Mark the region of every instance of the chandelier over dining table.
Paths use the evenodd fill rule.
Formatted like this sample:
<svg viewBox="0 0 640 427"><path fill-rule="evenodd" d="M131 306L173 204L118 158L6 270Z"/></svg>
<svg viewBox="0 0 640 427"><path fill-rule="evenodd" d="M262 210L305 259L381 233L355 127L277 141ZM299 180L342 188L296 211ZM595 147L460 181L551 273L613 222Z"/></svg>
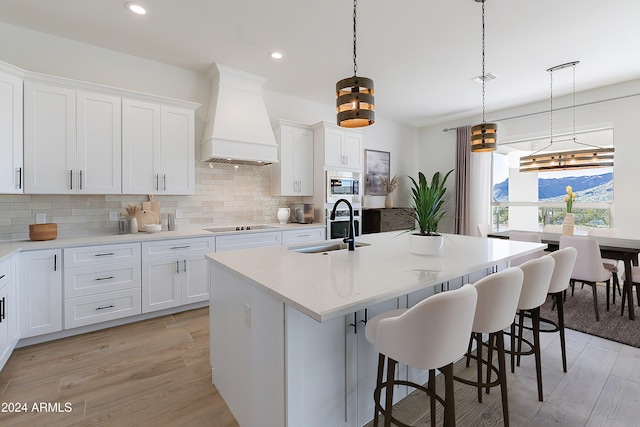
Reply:
<svg viewBox="0 0 640 427"><path fill-rule="evenodd" d="M552 67L546 70L550 73L550 142L547 146L528 155L520 158L520 172L540 172L562 170L571 170L593 168L614 167L614 147L601 147L579 142L576 136L576 103L575 98L576 66L580 61L574 61ZM572 100L573 125L572 140L576 147L572 150L553 151L553 72L571 67L573 71Z"/></svg>

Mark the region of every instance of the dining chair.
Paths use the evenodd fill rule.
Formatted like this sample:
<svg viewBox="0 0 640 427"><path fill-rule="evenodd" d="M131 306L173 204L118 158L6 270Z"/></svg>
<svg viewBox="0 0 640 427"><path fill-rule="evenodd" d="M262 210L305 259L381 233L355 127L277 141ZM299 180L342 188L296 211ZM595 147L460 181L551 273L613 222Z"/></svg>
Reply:
<svg viewBox="0 0 640 427"><path fill-rule="evenodd" d="M618 291L618 295L621 295L621 292L618 275L619 271L619 260L613 259L603 258L604 267L612 272L613 283L614 289L612 293L613 297L613 302L615 305L615 289L619 290ZM620 238L621 237L620 230L616 228L598 228L589 227L587 230L587 236L597 237L598 236L605 237Z"/></svg>
<svg viewBox="0 0 640 427"><path fill-rule="evenodd" d="M490 224L478 223L477 225L477 229L480 237L484 237L486 238L489 234L493 232L493 228Z"/></svg>
<svg viewBox="0 0 640 427"><path fill-rule="evenodd" d="M465 354L476 311L477 293L475 286L467 284L455 290L438 293L405 310L394 310L380 314L369 320L365 328L365 337L379 353L376 387L374 393L375 408L374 425L378 425L379 411L383 414L385 426L390 426L392 422L397 425L405 425L392 416L394 387L398 385L406 385L425 392L430 398L431 424L435 427L436 401L444 404L444 426L455 426L455 411L453 377L453 363ZM428 387L408 381L396 379L396 367L398 363L429 371ZM436 395L435 369L443 373L445 386L444 398ZM384 405L380 400L382 390L386 391ZM386 381L382 382L386 358Z"/></svg>
<svg viewBox="0 0 640 427"><path fill-rule="evenodd" d="M604 267L602 259L598 240L593 237L583 236L575 236L563 235L560 239L559 248L563 249L567 247L574 247L577 251L577 256L571 277L571 285L573 290L576 282L580 282L588 285L592 287L594 306L597 321L600 320L597 298L597 282L606 282L607 312L609 309L609 294L612 272Z"/></svg>
<svg viewBox="0 0 640 427"><path fill-rule="evenodd" d="M514 231L509 231L509 240L525 241L526 242L541 243L540 237L538 233L534 232L524 231ZM516 258L511 261L511 266L518 266L523 263L532 259L536 259L545 254L543 249L540 250L528 255Z"/></svg>
<svg viewBox="0 0 640 427"><path fill-rule="evenodd" d="M634 265L631 270L632 272L632 281L631 285L635 285L636 290L636 294L638 306L640 306L640 267ZM623 287L621 315L624 315L624 308L626 297L627 289L626 283ZM633 304L633 300L632 295L629 295L629 304ZM629 286L628 289L631 290L633 286Z"/></svg>
<svg viewBox="0 0 640 427"><path fill-rule="evenodd" d="M511 356L511 371L515 373L515 357L519 367L521 355L534 355L535 359L539 401L543 401L543 395L541 365L540 326L540 307L545 303L556 261L548 254L539 258L527 261L519 266L524 275L523 284L518 303L517 318L518 323L512 322L510 330L511 345L508 352ZM524 318L531 318L531 328L533 332L533 343L523 337L525 331ZM529 348L525 350L521 349L524 342Z"/></svg>
<svg viewBox="0 0 640 427"><path fill-rule="evenodd" d="M553 233L562 234L563 228L564 227L560 224L545 224L543 228L543 232Z"/></svg>

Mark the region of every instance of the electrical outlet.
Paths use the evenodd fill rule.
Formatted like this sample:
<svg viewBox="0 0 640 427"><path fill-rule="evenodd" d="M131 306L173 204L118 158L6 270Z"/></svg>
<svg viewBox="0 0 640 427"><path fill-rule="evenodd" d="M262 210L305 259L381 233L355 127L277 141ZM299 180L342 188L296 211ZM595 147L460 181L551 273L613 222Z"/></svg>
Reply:
<svg viewBox="0 0 640 427"><path fill-rule="evenodd" d="M46 223L46 213L36 213L36 224L42 224Z"/></svg>
<svg viewBox="0 0 640 427"><path fill-rule="evenodd" d="M117 212L113 211L110 211L109 214L109 221L117 221L118 219L118 217Z"/></svg>
<svg viewBox="0 0 640 427"><path fill-rule="evenodd" d="M178 219L182 218L183 214L182 210L178 209L176 209L175 214L175 218Z"/></svg>
<svg viewBox="0 0 640 427"><path fill-rule="evenodd" d="M251 306L247 303L245 303L244 306L244 318L246 327L249 328L251 327Z"/></svg>

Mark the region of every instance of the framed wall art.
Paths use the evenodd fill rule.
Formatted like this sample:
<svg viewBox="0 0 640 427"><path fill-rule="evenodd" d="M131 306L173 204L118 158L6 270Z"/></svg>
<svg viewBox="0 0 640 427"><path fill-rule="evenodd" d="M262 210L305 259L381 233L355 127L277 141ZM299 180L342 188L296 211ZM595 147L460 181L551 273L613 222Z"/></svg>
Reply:
<svg viewBox="0 0 640 427"><path fill-rule="evenodd" d="M365 150L365 179L364 194L371 196L386 196L387 192L383 189L380 177L385 177L389 183L390 175L390 152L371 150Z"/></svg>

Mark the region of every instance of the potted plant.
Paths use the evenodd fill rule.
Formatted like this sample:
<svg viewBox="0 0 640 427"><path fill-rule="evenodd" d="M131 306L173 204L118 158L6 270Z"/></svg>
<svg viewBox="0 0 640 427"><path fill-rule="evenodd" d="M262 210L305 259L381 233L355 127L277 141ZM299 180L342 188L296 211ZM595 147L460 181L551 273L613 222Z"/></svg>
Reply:
<svg viewBox="0 0 640 427"><path fill-rule="evenodd" d="M438 255L442 253L443 241L443 237L438 232L438 226L440 221L447 212L445 206L446 180L453 171L452 169L441 179L441 172L436 172L429 183L423 173L419 172L417 182L413 177L409 177L412 183L411 194L411 206L414 210L410 213L416 222L416 226L408 231L413 231L418 230L418 232L410 234L410 252L423 255Z"/></svg>

